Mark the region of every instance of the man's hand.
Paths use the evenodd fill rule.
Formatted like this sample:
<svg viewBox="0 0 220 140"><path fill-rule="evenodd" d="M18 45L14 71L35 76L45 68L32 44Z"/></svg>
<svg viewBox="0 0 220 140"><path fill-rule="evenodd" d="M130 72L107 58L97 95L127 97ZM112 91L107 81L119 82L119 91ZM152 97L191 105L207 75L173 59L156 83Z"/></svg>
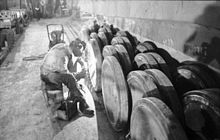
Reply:
<svg viewBox="0 0 220 140"><path fill-rule="evenodd" d="M84 78L86 77L86 70L84 69L82 69L82 71L76 74L75 77L77 80L81 80L79 79Z"/></svg>
<svg viewBox="0 0 220 140"><path fill-rule="evenodd" d="M85 66L85 61L80 57L79 57L76 62L78 62L81 66L83 69Z"/></svg>

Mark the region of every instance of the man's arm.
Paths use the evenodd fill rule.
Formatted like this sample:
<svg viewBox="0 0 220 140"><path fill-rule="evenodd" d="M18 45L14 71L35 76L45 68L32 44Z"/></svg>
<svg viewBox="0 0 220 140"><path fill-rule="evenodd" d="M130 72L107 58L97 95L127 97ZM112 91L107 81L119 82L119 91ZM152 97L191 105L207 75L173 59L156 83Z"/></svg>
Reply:
<svg viewBox="0 0 220 140"><path fill-rule="evenodd" d="M69 58L68 62L67 67L70 73L72 73L76 72L76 68L77 64L75 63L73 64L72 58L73 57Z"/></svg>
<svg viewBox="0 0 220 140"><path fill-rule="evenodd" d="M77 80L81 80L80 79L85 77L86 75L86 71L84 67L84 62L81 60L79 59L78 58L74 64L73 63L71 58L68 63L68 68L69 72L73 74L73 75ZM77 73L76 70L77 62L79 62L79 63L82 67L83 68L82 71Z"/></svg>

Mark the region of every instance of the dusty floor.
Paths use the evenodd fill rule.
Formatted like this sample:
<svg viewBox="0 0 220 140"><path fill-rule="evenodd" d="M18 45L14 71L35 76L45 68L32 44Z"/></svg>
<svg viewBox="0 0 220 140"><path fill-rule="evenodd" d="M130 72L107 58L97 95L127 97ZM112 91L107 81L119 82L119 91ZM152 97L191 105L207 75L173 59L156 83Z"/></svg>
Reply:
<svg viewBox="0 0 220 140"><path fill-rule="evenodd" d="M114 140L121 139L122 135L114 132L110 127L103 109L96 110L96 115L92 118L80 117L65 126L61 132L58 128L54 128L49 118L49 111L45 104L40 87L39 67L42 61L43 60L27 61L21 60L25 57L33 55L38 55L46 53L48 49L48 39L46 29L46 24L53 23L65 23L69 18L63 18L61 19L43 19L39 21L33 21L27 28L24 33L20 36L11 52L0 67L0 140L50 140L54 139L58 140L62 139L95 140L97 139L102 140ZM92 97L89 97L91 104L95 109ZM79 24L79 21L75 21L75 24Z"/></svg>

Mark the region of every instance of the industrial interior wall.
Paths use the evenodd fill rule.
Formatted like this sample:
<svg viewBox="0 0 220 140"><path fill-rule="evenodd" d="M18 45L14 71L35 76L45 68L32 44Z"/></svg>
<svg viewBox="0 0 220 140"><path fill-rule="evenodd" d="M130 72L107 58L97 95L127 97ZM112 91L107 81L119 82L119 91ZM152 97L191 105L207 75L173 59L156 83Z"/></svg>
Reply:
<svg viewBox="0 0 220 140"><path fill-rule="evenodd" d="M0 10L2 10L15 9L13 8L19 9L21 6L21 8L25 8L27 5L27 0L0 0Z"/></svg>
<svg viewBox="0 0 220 140"><path fill-rule="evenodd" d="M127 30L134 34L157 42L173 48L186 54L198 60L215 67L215 68L220 69L220 2L216 1L165 1L131 0L80 0L79 4L80 10L91 13L95 15L99 15L103 16L111 23L117 26L122 29Z"/></svg>
<svg viewBox="0 0 220 140"><path fill-rule="evenodd" d="M0 10L6 10L7 8L7 0L0 0Z"/></svg>
<svg viewBox="0 0 220 140"><path fill-rule="evenodd" d="M20 0L7 0L7 4L9 9L13 7L18 7L19 9L20 5Z"/></svg>

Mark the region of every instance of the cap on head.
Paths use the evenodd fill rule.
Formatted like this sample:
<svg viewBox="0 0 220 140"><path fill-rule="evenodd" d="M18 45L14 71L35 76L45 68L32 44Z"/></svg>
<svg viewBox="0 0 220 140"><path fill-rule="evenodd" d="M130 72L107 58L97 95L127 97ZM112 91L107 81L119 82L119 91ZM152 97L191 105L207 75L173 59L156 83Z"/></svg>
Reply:
<svg viewBox="0 0 220 140"><path fill-rule="evenodd" d="M80 39L78 38L77 38L71 42L70 45L71 48L80 48L80 50L82 46L84 51L86 44L86 43Z"/></svg>
<svg viewBox="0 0 220 140"><path fill-rule="evenodd" d="M85 50L86 43L78 38L77 38L71 42L69 46L75 56L77 56L77 57L82 55L84 48Z"/></svg>

